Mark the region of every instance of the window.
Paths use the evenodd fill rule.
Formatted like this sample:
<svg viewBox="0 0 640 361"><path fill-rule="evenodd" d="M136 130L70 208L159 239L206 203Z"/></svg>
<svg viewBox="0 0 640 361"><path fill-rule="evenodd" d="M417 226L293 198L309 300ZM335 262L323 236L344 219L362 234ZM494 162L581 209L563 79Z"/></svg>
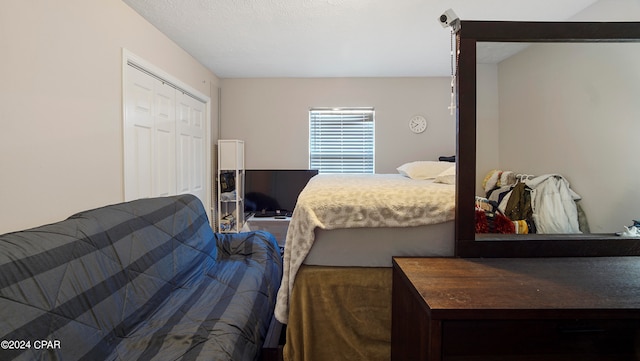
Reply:
<svg viewBox="0 0 640 361"><path fill-rule="evenodd" d="M317 108L309 111L310 126L310 169L316 169L321 173L374 173L374 108L355 108L321 109Z"/></svg>

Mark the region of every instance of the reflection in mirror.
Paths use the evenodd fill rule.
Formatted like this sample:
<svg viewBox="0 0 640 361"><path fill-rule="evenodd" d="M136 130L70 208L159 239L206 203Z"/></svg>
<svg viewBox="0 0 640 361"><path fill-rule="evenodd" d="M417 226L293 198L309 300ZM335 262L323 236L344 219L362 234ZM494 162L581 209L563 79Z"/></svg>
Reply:
<svg viewBox="0 0 640 361"><path fill-rule="evenodd" d="M640 43L499 43L477 42L477 72L476 195L487 196L482 182L493 169L531 175L559 174L567 181L571 188L581 199L577 202L585 217L579 217L580 227L585 233L614 234L633 224L633 220L640 219L640 161L637 157L640 152Z"/></svg>

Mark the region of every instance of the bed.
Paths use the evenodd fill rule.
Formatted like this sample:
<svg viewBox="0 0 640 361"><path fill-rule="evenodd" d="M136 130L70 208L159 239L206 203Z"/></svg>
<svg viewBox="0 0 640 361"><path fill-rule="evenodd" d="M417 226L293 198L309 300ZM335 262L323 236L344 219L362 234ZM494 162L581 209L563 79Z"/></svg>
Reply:
<svg viewBox="0 0 640 361"><path fill-rule="evenodd" d="M455 167L453 163L439 162L412 162L413 167L399 167L399 174L353 175L330 175L322 174L312 178L300 195L289 226L284 254L284 273L276 304L276 318L287 325L287 336L284 351L284 360L334 360L338 354L341 359L358 360L388 360L390 356L391 294L391 256L454 256L454 243ZM417 164L422 172L415 172Z"/></svg>

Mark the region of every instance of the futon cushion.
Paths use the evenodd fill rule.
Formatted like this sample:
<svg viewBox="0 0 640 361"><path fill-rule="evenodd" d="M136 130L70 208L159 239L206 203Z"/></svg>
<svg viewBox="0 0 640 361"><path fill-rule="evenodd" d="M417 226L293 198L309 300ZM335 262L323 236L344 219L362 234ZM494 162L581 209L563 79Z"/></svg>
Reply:
<svg viewBox="0 0 640 361"><path fill-rule="evenodd" d="M254 359L255 355L247 358L237 348L253 343L260 344L260 337L264 335L281 275L281 265L276 240L268 234L221 235L213 233L201 202L193 195L140 200L109 206L77 214L62 222L0 236L0 339L9 340L57 340L61 347L46 350L36 349L1 350L0 359L39 359L46 353L51 359L72 360L115 360L172 359L188 355L192 359ZM237 332L231 338L227 337L229 330ZM260 322L254 314L268 320Z"/></svg>

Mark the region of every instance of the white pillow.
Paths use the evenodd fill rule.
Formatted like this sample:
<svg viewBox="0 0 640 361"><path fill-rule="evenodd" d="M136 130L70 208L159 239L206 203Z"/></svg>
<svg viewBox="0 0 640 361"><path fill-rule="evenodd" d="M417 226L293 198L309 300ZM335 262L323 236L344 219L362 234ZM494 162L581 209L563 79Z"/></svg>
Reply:
<svg viewBox="0 0 640 361"><path fill-rule="evenodd" d="M439 183L447 184L451 184L451 185L455 184L456 178L456 169L455 165L449 168L441 173L435 178L434 182Z"/></svg>
<svg viewBox="0 0 640 361"><path fill-rule="evenodd" d="M452 166L452 162L426 161L415 161L413 162L406 163L397 168L397 171L401 174L407 177L414 179L418 179L422 180L427 179L432 179L436 178L439 174L448 169Z"/></svg>

